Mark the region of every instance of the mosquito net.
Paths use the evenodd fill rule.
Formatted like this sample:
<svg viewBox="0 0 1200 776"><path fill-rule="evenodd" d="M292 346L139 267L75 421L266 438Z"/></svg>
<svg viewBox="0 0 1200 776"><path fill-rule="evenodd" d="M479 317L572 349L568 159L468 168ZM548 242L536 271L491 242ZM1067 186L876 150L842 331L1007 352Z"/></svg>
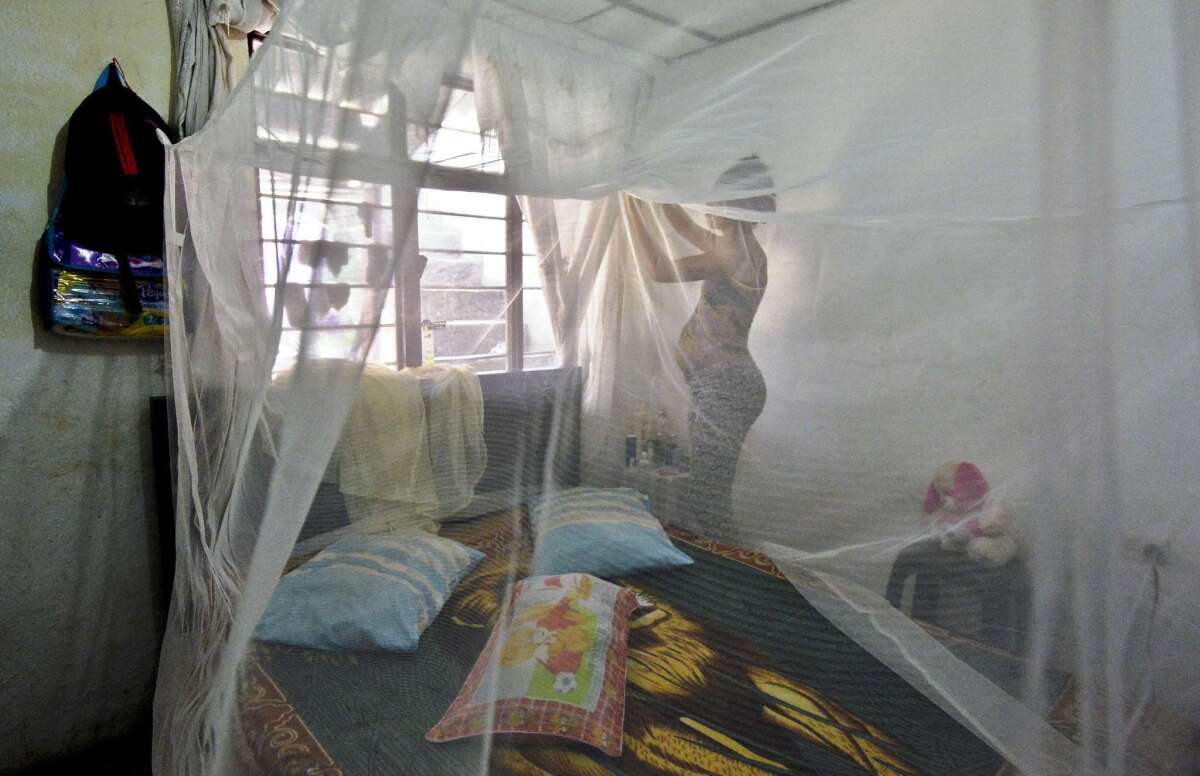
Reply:
<svg viewBox="0 0 1200 776"><path fill-rule="evenodd" d="M1200 145L1200 7L1185 0L1131 4L900 0L639 1L291 0L232 97L198 134L169 149L167 190L178 563L156 701L156 773L458 774L1160 774L1188 772L1200 702L1193 664L1200 626L1186 590L1200 560L1195 463L1200 434L1197 168Z"/></svg>

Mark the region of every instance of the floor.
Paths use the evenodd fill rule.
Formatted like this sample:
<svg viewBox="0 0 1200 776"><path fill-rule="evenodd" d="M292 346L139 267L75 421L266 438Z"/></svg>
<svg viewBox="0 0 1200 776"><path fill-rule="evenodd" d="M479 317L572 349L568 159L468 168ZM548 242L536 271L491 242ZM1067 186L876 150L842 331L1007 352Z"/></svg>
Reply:
<svg viewBox="0 0 1200 776"><path fill-rule="evenodd" d="M1159 706L1150 706L1139 728L1140 733L1133 737L1133 749L1143 762L1149 763L1161 773L1173 776L1200 776L1200 731L1190 722Z"/></svg>
<svg viewBox="0 0 1200 776"><path fill-rule="evenodd" d="M151 737L148 725L120 739L114 740L73 756L43 763L23 770L5 772L15 776L104 776L151 776Z"/></svg>

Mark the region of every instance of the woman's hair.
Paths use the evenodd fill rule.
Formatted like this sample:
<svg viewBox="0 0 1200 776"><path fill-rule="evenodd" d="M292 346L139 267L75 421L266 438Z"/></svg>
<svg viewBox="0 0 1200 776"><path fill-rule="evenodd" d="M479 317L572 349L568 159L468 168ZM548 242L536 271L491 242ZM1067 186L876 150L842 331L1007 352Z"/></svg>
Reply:
<svg viewBox="0 0 1200 776"><path fill-rule="evenodd" d="M716 183L717 189L729 189L745 191L773 190L775 185L768 168L757 155L751 155L738 160L718 177ZM774 212L776 209L775 194L757 194L749 197L726 200L722 204L732 207L763 212Z"/></svg>

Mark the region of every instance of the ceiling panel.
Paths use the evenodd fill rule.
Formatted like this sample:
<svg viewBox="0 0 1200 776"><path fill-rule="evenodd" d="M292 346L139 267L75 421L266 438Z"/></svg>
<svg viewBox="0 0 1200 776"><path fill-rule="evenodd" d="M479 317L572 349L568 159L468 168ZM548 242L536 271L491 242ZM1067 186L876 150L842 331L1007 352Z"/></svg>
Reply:
<svg viewBox="0 0 1200 776"><path fill-rule="evenodd" d="M798 13L822 4L827 0L754 0L750 2L732 2L728 0L629 0L628 5L640 6L655 14L672 19L687 27L692 28L723 38L751 29L793 13Z"/></svg>
<svg viewBox="0 0 1200 776"><path fill-rule="evenodd" d="M609 3L604 0L500 0L503 4L529 12L541 17L564 23L572 24L591 15L610 7Z"/></svg>
<svg viewBox="0 0 1200 776"><path fill-rule="evenodd" d="M615 7L575 26L590 34L608 39L629 47L666 59L671 59L706 47L711 44L705 39L690 34L683 30L622 8Z"/></svg>

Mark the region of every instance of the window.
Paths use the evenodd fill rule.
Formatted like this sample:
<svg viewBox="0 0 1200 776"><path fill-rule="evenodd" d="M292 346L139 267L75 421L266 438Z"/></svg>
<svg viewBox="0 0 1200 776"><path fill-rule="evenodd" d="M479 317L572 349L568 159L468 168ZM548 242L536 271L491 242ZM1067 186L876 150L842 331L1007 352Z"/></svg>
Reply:
<svg viewBox="0 0 1200 776"><path fill-rule="evenodd" d="M479 371L513 371L557 365L546 307L531 247L533 242L514 198L499 194L426 188L420 192L418 203L418 251L427 260L420 281L420 307L422 320L432 323L432 344L436 362L471 363ZM423 336L422 353L427 358L430 336Z"/></svg>
<svg viewBox="0 0 1200 776"><path fill-rule="evenodd" d="M558 366L547 306L540 284L532 238L515 198L497 191L504 169L496 141L481 134L469 83L450 78L441 90L445 108L441 125L429 127L407 125L403 140L409 159L431 165L425 187L416 192L417 221L415 239L396 246L392 235L404 232L393 224L395 198L413 193L397 193L389 182L365 180L292 179L289 173L259 170L259 207L268 304L283 294L282 336L276 370L292 366L307 332L309 353L316 357L348 354L370 324L381 278L374 273L386 271L395 249L401 250L395 275L385 299L378 332L366 356L371 361L401 368L425 363L468 364L480 372L518 371ZM376 149L388 115L386 104L367 107L341 105L355 130L330 141L343 151ZM279 286L278 269L289 256L292 260L286 284Z"/></svg>

